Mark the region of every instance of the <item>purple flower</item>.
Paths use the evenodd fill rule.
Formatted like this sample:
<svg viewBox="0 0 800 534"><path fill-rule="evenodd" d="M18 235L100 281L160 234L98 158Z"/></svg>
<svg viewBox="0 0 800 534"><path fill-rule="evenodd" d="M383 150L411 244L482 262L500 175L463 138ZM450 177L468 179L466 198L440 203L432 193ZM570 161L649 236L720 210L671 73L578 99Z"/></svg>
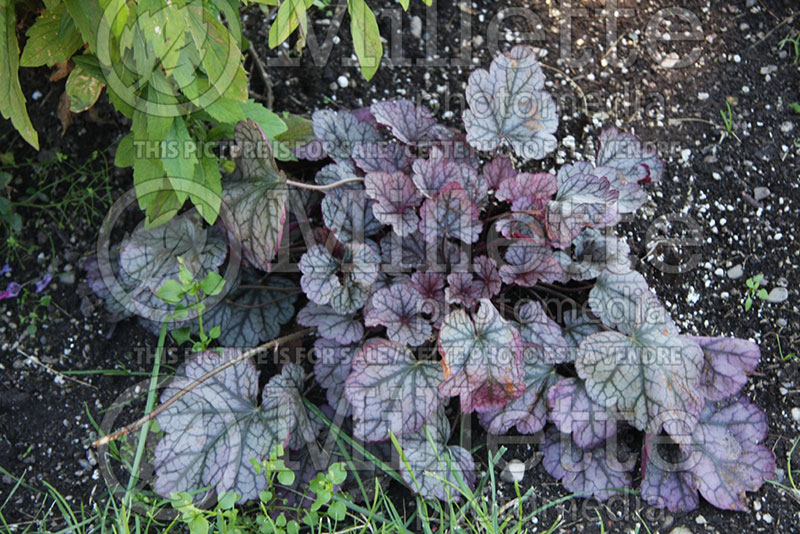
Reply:
<svg viewBox="0 0 800 534"><path fill-rule="evenodd" d="M17 297L21 290L22 286L16 282L10 282L4 291L0 292L0 300Z"/></svg>
<svg viewBox="0 0 800 534"><path fill-rule="evenodd" d="M37 294L44 290L48 286L51 281L53 277L53 273L47 273L42 279L35 284L35 291Z"/></svg>
<svg viewBox="0 0 800 534"><path fill-rule="evenodd" d="M10 268L9 264L4 264L0 270L0 275L3 275L12 271L11 266Z"/></svg>

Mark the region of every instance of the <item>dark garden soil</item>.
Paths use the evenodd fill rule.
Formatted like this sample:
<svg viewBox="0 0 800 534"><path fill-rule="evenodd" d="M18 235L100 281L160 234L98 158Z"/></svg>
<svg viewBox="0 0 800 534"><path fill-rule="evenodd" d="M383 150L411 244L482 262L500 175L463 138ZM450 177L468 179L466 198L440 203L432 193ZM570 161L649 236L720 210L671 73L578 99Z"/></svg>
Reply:
<svg viewBox="0 0 800 534"><path fill-rule="evenodd" d="M389 17L382 19L382 32L399 53L383 65L371 83L363 83L356 68L343 65L352 52L346 17L326 64L315 65L308 53L297 67L268 66L275 109L304 114L321 107L361 108L376 99L403 97L417 99L435 109L441 119L456 127L460 121L459 97L473 68L489 66L495 50L487 29L498 23L501 50L518 41L542 48L550 90L560 103L559 151L540 166L545 169L594 155L594 141L604 125L614 124L657 146L668 166L664 182L650 187L651 201L622 228L643 272L685 333L747 337L761 344L762 360L745 393L768 413L768 443L778 459L777 481L786 483L787 452L800 433L800 360L781 357L800 350L800 310L798 299L800 256L797 234L800 223L800 119L787 105L800 100L800 70L789 44L781 52L778 41L800 30L800 16L787 19L799 9L796 0L743 0L720 2L621 1L615 31L600 12L601 2L572 2L586 7L568 22L566 7L559 11L543 2L450 0L427 12L418 1L402 18L403 28L393 35ZM0 301L0 467L39 490L48 481L76 506L103 498L106 486L88 442L96 435L93 424L123 391L146 378L156 339L129 320L112 327L84 296L80 260L95 247L97 220L79 220L73 229L58 230L54 224L27 225L22 236L39 249L20 261L8 257L14 271L1 283L37 281L52 261L57 272L75 274L56 278L47 290L54 300L36 335L27 335L19 317L29 311L16 300ZM800 532L800 499L769 483L750 496L750 513L722 512L703 502L696 512L675 515L651 509L634 494L603 504L579 500L542 512L529 531L546 530L560 514L565 521L562 532L599 532L597 509L608 532L632 532L642 519L652 532L667 533L682 525L692 532ZM17 161L63 153L80 160L96 149L111 152L126 128L102 99L94 116L77 115L64 137L56 113L64 81L50 84L46 70L27 70L22 77L33 121L39 132L44 155L33 154L3 121L0 125L0 153L13 152ZM527 471L521 487L537 487L528 511L568 493L536 464ZM23 521L36 515L42 499L35 491L18 490L6 511L6 520ZM774 302L756 302L748 313L743 310L746 278L764 272L765 289L784 288L773 293ZM272 62L283 56L266 48L264 17L252 10L244 26L261 57ZM114 198L132 184L128 172L111 170ZM504 459L530 460L533 450L528 444L510 445ZM319 13L313 26L321 43L332 21ZM725 135L720 111L732 106L732 135ZM13 488L14 481L4 473L0 482L0 503ZM262 96L270 92L263 79L254 73L251 89ZM696 17L699 38L680 41L691 28L686 16ZM658 22L659 9L673 8L670 27ZM512 485L500 485L501 503L514 497ZM24 192L29 177L17 171L14 186ZM105 374L65 375L66 371L106 369ZM422 37L410 19L420 17ZM439 64L425 60L436 50ZM800 466L800 447L792 460ZM585 57L581 66L570 62Z"/></svg>

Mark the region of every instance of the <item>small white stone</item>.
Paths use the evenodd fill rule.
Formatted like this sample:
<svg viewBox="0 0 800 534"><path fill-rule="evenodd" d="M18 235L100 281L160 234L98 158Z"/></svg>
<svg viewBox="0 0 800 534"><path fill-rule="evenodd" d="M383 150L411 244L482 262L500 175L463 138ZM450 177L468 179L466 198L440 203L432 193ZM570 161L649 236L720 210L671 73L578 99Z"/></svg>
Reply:
<svg viewBox="0 0 800 534"><path fill-rule="evenodd" d="M337 83L339 87L344 88L348 87L349 83L348 77L344 75L340 75L337 79Z"/></svg>
<svg viewBox="0 0 800 534"><path fill-rule="evenodd" d="M789 293L787 288L781 287L774 287L770 292L767 299L770 303L781 303L787 300Z"/></svg>
<svg viewBox="0 0 800 534"><path fill-rule="evenodd" d="M695 520L696 523L700 525L705 525L707 522L703 515L698 515Z"/></svg>
<svg viewBox="0 0 800 534"><path fill-rule="evenodd" d="M519 460L515 459L510 460L501 474L502 479L508 482L521 482L524 477L525 471L525 464Z"/></svg>
<svg viewBox="0 0 800 534"><path fill-rule="evenodd" d="M419 40L422 36L422 19L418 16L414 16L410 22L410 30L412 35Z"/></svg>
<svg viewBox="0 0 800 534"><path fill-rule="evenodd" d="M760 511L762 507L761 503L759 500L755 500L753 504L753 507L755 511Z"/></svg>
<svg viewBox="0 0 800 534"><path fill-rule="evenodd" d="M33 92L31 96L33 100L37 100L41 98L44 95L39 91L37 90Z"/></svg>
<svg viewBox="0 0 800 534"><path fill-rule="evenodd" d="M781 123L779 127L781 131L785 134L787 134L791 132L794 128L794 123L790 121L786 121L782 123Z"/></svg>
<svg viewBox="0 0 800 534"><path fill-rule="evenodd" d="M683 149L681 152L681 158L683 162L688 162L691 156L691 150L687 148L688 149Z"/></svg>
<svg viewBox="0 0 800 534"><path fill-rule="evenodd" d="M768 513L767 513L763 515L763 521L767 523L772 523L773 521L773 517Z"/></svg>
<svg viewBox="0 0 800 534"><path fill-rule="evenodd" d="M717 268L714 272L715 275L720 277L724 276L725 272L722 268Z"/></svg>
<svg viewBox="0 0 800 534"><path fill-rule="evenodd" d="M736 63L740 63L741 61L741 57L739 54L735 54L733 57L733 61Z"/></svg>
<svg viewBox="0 0 800 534"><path fill-rule="evenodd" d="M710 97L709 93L705 92L699 92L697 96L698 100L703 101L708 100Z"/></svg>
<svg viewBox="0 0 800 534"><path fill-rule="evenodd" d="M564 137L562 141L564 146L567 148L572 149L576 148L576 141L574 136L570 135Z"/></svg>
<svg viewBox="0 0 800 534"><path fill-rule="evenodd" d="M796 407L793 407L791 411L792 418L797 422L800 423L800 408Z"/></svg>
<svg viewBox="0 0 800 534"><path fill-rule="evenodd" d="M715 172L712 173L712 178L717 181L721 180L721 176L719 173Z"/></svg>
<svg viewBox="0 0 800 534"><path fill-rule="evenodd" d="M748 94L750 93L750 89L748 85L747 87L746 85L742 87L742 93L744 94Z"/></svg>

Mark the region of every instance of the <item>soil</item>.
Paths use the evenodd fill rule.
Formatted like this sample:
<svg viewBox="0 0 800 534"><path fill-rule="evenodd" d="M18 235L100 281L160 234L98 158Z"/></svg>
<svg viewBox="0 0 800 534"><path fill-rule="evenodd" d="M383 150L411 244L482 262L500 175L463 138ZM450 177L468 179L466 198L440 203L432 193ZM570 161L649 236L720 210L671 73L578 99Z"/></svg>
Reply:
<svg viewBox="0 0 800 534"><path fill-rule="evenodd" d="M362 82L357 68L342 64L353 59L346 17L326 63L316 66L308 53L296 68L273 66L288 51L267 48L265 18L251 9L244 25L248 38L267 62L275 109L303 114L320 107L358 108L383 98L406 97L428 104L444 122L459 126L459 99L471 70L489 65L494 52L487 28L497 21L501 50L520 42L541 48L550 92L558 99L561 119L557 136L562 142L555 156L531 168L548 169L569 160L593 157L595 140L603 126L614 124L656 145L668 166L664 181L651 187L651 202L622 228L643 272L685 333L745 337L760 344L763 358L745 393L766 411L769 423L767 442L778 459L777 481L785 483L787 454L800 432L800 360L782 357L800 350L800 310L797 305L800 257L795 231L800 223L800 119L787 105L800 100L800 70L789 44L781 50L778 42L800 30L796 1L789 0L717 2L686 1L677 10L669 1L620 1L616 31L600 13L601 2L585 3L569 22L565 5L557 10L550 2L440 2L434 10L414 1L401 29L392 34L391 17L381 18L381 32L410 65L402 67L399 53L383 64L370 84ZM146 378L156 340L130 320L111 327L83 295L80 259L93 250L98 220L78 220L70 232L45 224L24 229L22 238L37 245L40 233L57 235L56 254L7 259L13 269L7 281L34 282L53 261L58 272L75 271L75 280L57 278L47 289L53 300L37 335L25 335L19 300L0 301L0 467L41 491L46 480L75 504L90 504L103 496L106 486L88 442L96 435L93 424L123 391ZM651 509L634 494L602 504L577 499L545 511L530 526L530 531L545 530L561 515L565 522L561 532L600 532L598 512L607 532L634 531L643 520L652 532L667 533L681 525L693 532L800 532L800 500L772 484L749 495L751 513L720 511L704 502L691 514L670 514ZM22 83L45 155L60 152L79 159L96 150L111 151L127 128L102 98L94 117L78 114L64 137L56 113L63 82L49 83L46 69L25 69ZM529 511L568 493L537 464L527 471L521 486L537 488ZM743 310L746 278L763 272L765 289L787 288L788 299L775 303L756 301L749 313ZM7 521L24 521L37 515L43 496L22 488L5 511ZM38 157L4 123L0 123L0 153L13 152L17 161ZM111 172L115 199L132 183L128 171ZM531 459L530 445L511 445L504 458ZM321 42L332 21L323 14L315 17L313 26ZM719 110L732 106L732 132L726 136ZM0 503L15 485L5 472L0 479ZM513 486L502 482L498 491L502 501L514 498ZM251 86L254 93L267 94L266 83L254 74ZM63 375L65 371L110 369L105 374ZM421 18L423 37L418 39L411 17ZM384 5L386 14L399 8L389 0L369 4ZM699 30L690 42L679 38L698 24ZM16 189L25 190L27 175L17 175ZM666 14L672 25L659 24L658 13ZM792 460L800 466L800 447ZM428 51L437 50L439 66ZM687 66L674 66L687 57Z"/></svg>

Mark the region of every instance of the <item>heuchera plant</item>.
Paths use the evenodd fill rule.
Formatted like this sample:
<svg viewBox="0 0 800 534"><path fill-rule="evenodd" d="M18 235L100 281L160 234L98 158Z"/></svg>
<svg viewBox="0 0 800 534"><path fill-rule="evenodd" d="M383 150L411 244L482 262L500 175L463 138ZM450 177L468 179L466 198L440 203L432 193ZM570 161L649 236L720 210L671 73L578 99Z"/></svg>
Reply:
<svg viewBox="0 0 800 534"><path fill-rule="evenodd" d="M295 150L300 158L331 161L318 171L315 186L288 181L269 153L239 160L239 176L224 183L225 201L235 205L234 216L225 221L228 239L237 238L251 267L268 271L282 240L295 238L283 228L305 227L312 239L299 261L299 284L308 301L295 317L299 325L316 328L314 376L326 393L326 410L352 416L351 435L366 442L386 442L394 436L404 452L398 466L410 488L428 498L457 498L454 482L473 483L476 467L469 451L450 443L452 397L491 434L515 432L541 436L544 468L570 491L602 500L631 486L639 465L643 500L674 512L695 509L700 495L718 508L746 510L746 491L755 491L774 473L775 459L763 442L767 429L765 415L740 392L761 357L757 345L745 340L683 336L642 276L632 269L629 246L611 230L623 215L634 213L647 199L643 185L661 180L665 165L634 136L611 128L600 133L595 160L571 163L553 171L520 172L507 150L523 160L542 159L556 148L557 111L532 48L520 45L469 77L465 135L440 125L430 113L405 100L378 103L357 111L318 111L312 116L316 141ZM249 362L225 370L157 418L166 435L156 450L157 491L166 494L216 485L217 491L236 491L245 500L256 498L261 486L249 458L266 459L275 443L297 448L317 438L323 426L303 406L303 368L292 363L268 381L258 397L256 367ZM147 260L165 230L132 233L119 251L119 269L139 300L147 303L159 282L172 272ZM237 347L190 358L162 398L224 360ZM250 344L275 336L270 320L283 324L290 318L278 311L262 315L249 336L236 336ZM254 123L240 123L235 138L241 147L267 143ZM317 209L287 218L286 199L295 195ZM220 265L214 239L203 242L213 261L196 261L198 269ZM320 204L307 194L309 187L323 192ZM563 296L565 288L585 303Z"/></svg>

